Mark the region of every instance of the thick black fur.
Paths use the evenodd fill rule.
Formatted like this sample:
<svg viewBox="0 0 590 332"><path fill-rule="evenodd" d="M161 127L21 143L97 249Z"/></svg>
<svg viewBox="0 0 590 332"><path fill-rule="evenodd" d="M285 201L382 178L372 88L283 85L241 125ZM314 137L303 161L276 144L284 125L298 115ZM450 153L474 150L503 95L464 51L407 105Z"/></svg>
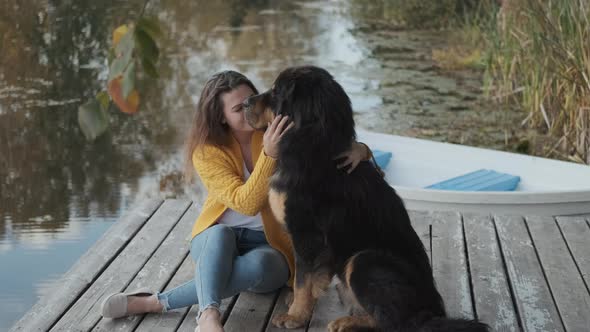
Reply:
<svg viewBox="0 0 590 332"><path fill-rule="evenodd" d="M349 262L349 287L357 301L376 322L381 331L488 331L485 324L466 320L446 318L443 302L435 286L429 259L419 238L411 226L409 217L402 200L370 162L363 162L350 174L338 169L333 157L349 149L356 137L351 102L344 90L325 69L310 66L287 68L278 76L272 89L254 98L263 99L275 114L288 115L296 125L282 137L280 144L277 170L271 182L271 189L286 193L285 221L295 249L297 281L304 280L304 275L320 271L326 271L346 282L345 267Z"/></svg>

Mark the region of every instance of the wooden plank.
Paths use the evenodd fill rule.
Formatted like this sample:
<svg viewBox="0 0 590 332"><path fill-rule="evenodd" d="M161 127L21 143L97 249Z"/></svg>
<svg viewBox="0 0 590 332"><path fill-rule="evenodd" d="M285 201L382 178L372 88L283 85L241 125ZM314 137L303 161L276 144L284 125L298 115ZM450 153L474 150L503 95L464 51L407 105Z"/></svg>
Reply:
<svg viewBox="0 0 590 332"><path fill-rule="evenodd" d="M189 240L192 227L200 211L196 205L192 205L148 261L126 289L126 291L136 290L143 287L147 287L155 291L159 291L174 277L173 282L179 283L178 278L182 277L184 281L190 279L194 273L194 269L188 268L189 273L175 273L188 255L190 243ZM142 326L145 320L143 315L137 315L121 319L101 319L93 331L133 331L143 318ZM166 320L158 319L163 325L172 315L166 315ZM105 294L100 300L101 304L109 294ZM176 325L180 324L181 316ZM148 319L148 321L153 321L153 319Z"/></svg>
<svg viewBox="0 0 590 332"><path fill-rule="evenodd" d="M196 318L198 314L199 306L195 305L190 308L188 313L177 330L179 332L192 332L196 329L197 325ZM237 300L240 295L235 295L234 297L223 299L221 304L220 309L222 316L222 321L225 322Z"/></svg>
<svg viewBox="0 0 590 332"><path fill-rule="evenodd" d="M346 306L341 303L339 299L338 293L335 287L335 282L332 283L324 295L318 299L312 315L308 329L308 332L322 332L326 331L327 325L332 321L341 317L350 315Z"/></svg>
<svg viewBox="0 0 590 332"><path fill-rule="evenodd" d="M10 331L47 331L103 271L106 267L130 241L162 203L161 199L151 199L142 202L124 215L106 231L103 235L64 275L59 283L55 283L55 290L44 297L39 301L18 321L12 327Z"/></svg>
<svg viewBox="0 0 590 332"><path fill-rule="evenodd" d="M461 216L455 212L431 212L432 222L432 262L434 277L439 291L444 300L446 309L449 317L466 318L473 318L474 314L471 297L471 292L467 270L465 250Z"/></svg>
<svg viewBox="0 0 590 332"><path fill-rule="evenodd" d="M279 291L260 294L249 292L241 292L227 320L224 325L224 332L263 331L266 325L273 307L278 296Z"/></svg>
<svg viewBox="0 0 590 332"><path fill-rule="evenodd" d="M422 211L408 211L412 225L417 234L420 238L425 248L431 264L432 266L432 259L431 236L431 218L428 212Z"/></svg>
<svg viewBox="0 0 590 332"><path fill-rule="evenodd" d="M531 240L528 234L523 217L518 216L493 216L500 241L500 246L504 257L509 279L514 293L517 310L521 320L523 331L564 331L550 292Z"/></svg>
<svg viewBox="0 0 590 332"><path fill-rule="evenodd" d="M189 311L190 307L185 307L168 311L168 312L160 314L147 314L135 331L175 331L180 325ZM166 290L169 290L180 285L193 278L194 278L194 263L189 254L185 259L178 271L173 277L168 286L166 286Z"/></svg>
<svg viewBox="0 0 590 332"><path fill-rule="evenodd" d="M108 294L123 291L156 250L187 209L190 203L186 201L176 200L166 200L140 231L136 235L126 247L90 287L64 315L51 330L56 331L89 331L100 319L100 303L99 299Z"/></svg>
<svg viewBox="0 0 590 332"><path fill-rule="evenodd" d="M495 331L519 331L518 320L512 300L508 282L504 269L501 252L497 242L496 234L493 222L490 215L479 215L466 212L463 217L469 264L477 317L481 321L487 323Z"/></svg>
<svg viewBox="0 0 590 332"><path fill-rule="evenodd" d="M579 214L575 215L559 216L557 216L558 218L567 217L565 218L570 217L576 219L585 219L589 221L590 221L590 214Z"/></svg>
<svg viewBox="0 0 590 332"><path fill-rule="evenodd" d="M196 318L198 314L199 306L197 305L193 305L185 316L181 324L176 331L181 332L192 332L196 330L197 324Z"/></svg>
<svg viewBox="0 0 590 332"><path fill-rule="evenodd" d="M590 286L590 226L585 222L590 220L590 216L585 220L585 216L577 216L575 217L557 217L558 224L565 238L579 270L588 290Z"/></svg>
<svg viewBox="0 0 590 332"><path fill-rule="evenodd" d="M553 217L526 217L527 224L553 296L565 328L569 331L582 331L590 328L590 296L581 276Z"/></svg>

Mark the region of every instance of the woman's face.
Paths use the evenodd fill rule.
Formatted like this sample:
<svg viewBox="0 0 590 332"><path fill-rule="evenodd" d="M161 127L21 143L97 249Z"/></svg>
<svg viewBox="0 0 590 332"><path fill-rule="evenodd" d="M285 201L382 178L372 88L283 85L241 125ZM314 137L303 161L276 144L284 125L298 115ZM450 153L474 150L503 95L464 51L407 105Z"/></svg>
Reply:
<svg viewBox="0 0 590 332"><path fill-rule="evenodd" d="M233 132L251 132L255 130L250 126L246 120L242 106L243 101L254 94L251 88L247 85L244 84L239 86L235 89L222 94L221 97L223 104L223 111L225 120Z"/></svg>

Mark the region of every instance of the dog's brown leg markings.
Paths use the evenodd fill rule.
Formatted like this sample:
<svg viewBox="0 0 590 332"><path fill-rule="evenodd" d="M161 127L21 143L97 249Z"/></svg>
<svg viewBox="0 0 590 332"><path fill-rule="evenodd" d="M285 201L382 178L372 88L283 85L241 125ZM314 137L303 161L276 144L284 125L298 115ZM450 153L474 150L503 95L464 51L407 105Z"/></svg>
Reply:
<svg viewBox="0 0 590 332"><path fill-rule="evenodd" d="M322 271L323 272L314 272L312 280L312 297L316 300L323 295L330 284L332 279L332 275L330 273Z"/></svg>
<svg viewBox="0 0 590 332"><path fill-rule="evenodd" d="M297 279L297 275L294 285L294 290L293 301L290 306L289 311L285 314L279 315L273 318L272 322L276 327L295 328L302 327L308 322L311 317L314 306L317 300L324 292L330 283L331 277L328 273L323 273L316 272L303 275L304 280L300 283Z"/></svg>
<svg viewBox="0 0 590 332"><path fill-rule="evenodd" d="M352 291L350 285L350 278L352 274L354 271L354 266L355 262L354 261L358 254L355 254L355 255L348 259L344 271L344 276L345 280L343 281L345 285L346 290L348 291L347 296L348 294L348 299L354 307L360 307L360 305L357 300L355 295Z"/></svg>
<svg viewBox="0 0 590 332"><path fill-rule="evenodd" d="M375 328L376 324L373 318L368 315L361 316L350 316L342 317L333 321L328 324L328 332L348 332L355 331L359 328Z"/></svg>
<svg viewBox="0 0 590 332"><path fill-rule="evenodd" d="M289 291L285 298L285 305L286 303L287 307L290 307L293 302L294 298L294 296L293 291Z"/></svg>
<svg viewBox="0 0 590 332"><path fill-rule="evenodd" d="M361 316L367 314L365 310L361 307L356 298L349 287L342 281L336 284L336 288L338 295L340 303L344 306L349 313L354 316Z"/></svg>
<svg viewBox="0 0 590 332"><path fill-rule="evenodd" d="M346 263L344 277L345 275L345 279L344 281L348 288L349 286L350 288L350 277L351 275L354 271L354 261L358 254L355 254L355 255L349 258Z"/></svg>
<svg viewBox="0 0 590 332"><path fill-rule="evenodd" d="M313 299L311 289L312 289L311 276L306 274L303 281L297 279L297 275L295 278L293 294L293 301L287 313L276 316L272 319L272 322L276 327L295 328L301 327L305 325L311 316L312 311L316 301Z"/></svg>

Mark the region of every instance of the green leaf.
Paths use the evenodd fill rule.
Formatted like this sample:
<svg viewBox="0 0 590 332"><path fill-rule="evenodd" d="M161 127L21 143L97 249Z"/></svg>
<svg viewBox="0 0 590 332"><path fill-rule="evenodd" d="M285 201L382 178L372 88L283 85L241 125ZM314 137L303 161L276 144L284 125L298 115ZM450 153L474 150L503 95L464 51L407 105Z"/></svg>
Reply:
<svg viewBox="0 0 590 332"><path fill-rule="evenodd" d="M101 108L101 103L96 99L92 99L79 107L78 112L78 119L79 125L83 133L88 140L94 140L108 129L108 116L106 111Z"/></svg>
<svg viewBox="0 0 590 332"><path fill-rule="evenodd" d="M135 64L133 61L127 68L124 73L123 75L122 84L122 90L123 98L126 99L134 88L135 86Z"/></svg>
<svg viewBox="0 0 590 332"><path fill-rule="evenodd" d="M102 110L106 111L108 108L110 101L110 99L108 93L105 91L100 91L96 96L96 100L98 100L101 106Z"/></svg>
<svg viewBox="0 0 590 332"><path fill-rule="evenodd" d="M151 77L152 78L157 78L160 76L159 75L155 66L150 60L146 58L142 58L142 66L147 75Z"/></svg>
<svg viewBox="0 0 590 332"><path fill-rule="evenodd" d="M150 17L152 18L145 17L141 17L137 23L137 29L143 30L145 32L149 35L150 35L152 39L156 39L162 36L162 33L161 28L159 22L156 18Z"/></svg>
<svg viewBox="0 0 590 332"><path fill-rule="evenodd" d="M124 35L121 38L115 49L116 56L117 55L121 55L124 57L130 58L132 54L135 47L135 42L133 37L134 33L134 29L132 28Z"/></svg>
<svg viewBox="0 0 590 332"><path fill-rule="evenodd" d="M109 82L119 76L123 75L123 73L132 61L132 52L130 53L123 54L123 56L115 59L114 60L111 64L109 70L109 78L108 80Z"/></svg>
<svg viewBox="0 0 590 332"><path fill-rule="evenodd" d="M115 52L113 48L110 48L108 52L107 58L109 67L111 65L116 56L115 57Z"/></svg>
<svg viewBox="0 0 590 332"><path fill-rule="evenodd" d="M116 58L111 65L109 69L109 78L108 80L110 81L116 78L122 74L127 66L128 62L129 61L125 62L126 58L125 60L122 56L121 58Z"/></svg>
<svg viewBox="0 0 590 332"><path fill-rule="evenodd" d="M141 57L143 58L147 58L150 62L155 63L158 61L159 55L159 50L155 42L149 34L142 30L138 29L135 32L135 37Z"/></svg>

